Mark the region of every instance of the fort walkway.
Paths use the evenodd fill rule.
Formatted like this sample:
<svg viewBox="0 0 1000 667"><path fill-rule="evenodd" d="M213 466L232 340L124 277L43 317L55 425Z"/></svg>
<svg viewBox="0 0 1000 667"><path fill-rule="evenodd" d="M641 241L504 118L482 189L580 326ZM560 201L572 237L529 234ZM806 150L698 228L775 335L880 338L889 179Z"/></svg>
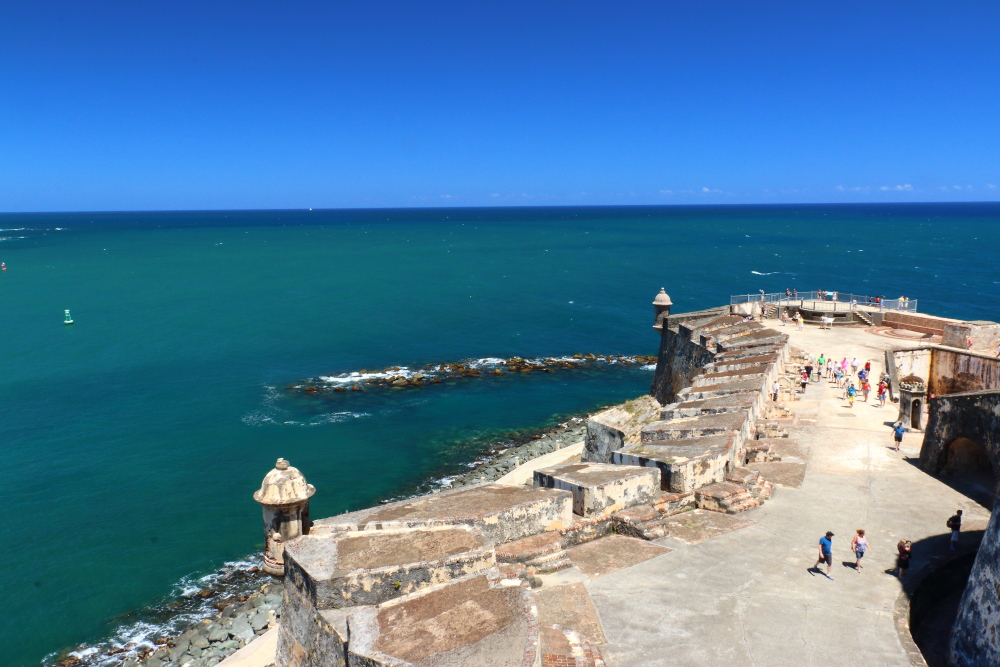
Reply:
<svg viewBox="0 0 1000 667"><path fill-rule="evenodd" d="M606 575L590 578L577 568L577 578L588 588L608 642L600 647L608 666L703 665L825 665L836 664L906 665L923 663L911 642L901 641L894 613L902 589L899 579L886 571L894 568L897 540L904 538L914 541L911 575L929 560L948 556L945 521L958 507L965 510L964 530L983 530L990 511L915 467L923 434L906 434L900 454L892 450L891 428L897 409L891 402L879 410L873 397L848 409L835 383L811 383L802 399L786 403L796 416L784 454L786 462L796 455L806 464L799 488L793 474L765 505L735 517L697 510L687 514L690 530L656 541L671 551ZM791 344L812 354L871 361L873 374L883 370L885 349L907 346L906 342L873 335L858 327L824 331L812 326L800 331L790 325L776 328L791 335ZM816 562L818 538L828 530L835 532L833 582L809 569ZM854 570L850 542L856 528L866 529L871 547L860 573ZM575 575L566 570L556 575L568 583Z"/></svg>

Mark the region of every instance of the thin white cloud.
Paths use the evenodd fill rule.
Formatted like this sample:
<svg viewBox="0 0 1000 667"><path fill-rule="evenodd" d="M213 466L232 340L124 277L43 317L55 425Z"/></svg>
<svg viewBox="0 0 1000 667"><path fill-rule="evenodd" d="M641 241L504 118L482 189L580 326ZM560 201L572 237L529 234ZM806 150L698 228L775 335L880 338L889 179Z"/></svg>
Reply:
<svg viewBox="0 0 1000 667"><path fill-rule="evenodd" d="M667 195L672 195L674 191L667 189L659 190L660 194Z"/></svg>
<svg viewBox="0 0 1000 667"><path fill-rule="evenodd" d="M902 184L904 185L886 186L881 186L879 190L886 191L913 191L913 186L910 184Z"/></svg>
<svg viewBox="0 0 1000 667"><path fill-rule="evenodd" d="M990 189L996 189L997 187L997 185L992 183L988 183L987 186Z"/></svg>
<svg viewBox="0 0 1000 667"><path fill-rule="evenodd" d="M707 187L702 187L701 192L705 194L714 194L721 193L722 191L718 189L711 189Z"/></svg>

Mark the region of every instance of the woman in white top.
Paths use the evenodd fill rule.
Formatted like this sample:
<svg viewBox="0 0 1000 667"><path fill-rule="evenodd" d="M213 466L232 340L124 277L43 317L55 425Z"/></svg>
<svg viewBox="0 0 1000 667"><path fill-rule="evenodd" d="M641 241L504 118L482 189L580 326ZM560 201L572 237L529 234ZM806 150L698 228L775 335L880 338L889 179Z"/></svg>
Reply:
<svg viewBox="0 0 1000 667"><path fill-rule="evenodd" d="M869 547L865 535L865 529L857 529L856 534L853 538L851 545L856 557L856 571L860 572L862 570L861 561Z"/></svg>

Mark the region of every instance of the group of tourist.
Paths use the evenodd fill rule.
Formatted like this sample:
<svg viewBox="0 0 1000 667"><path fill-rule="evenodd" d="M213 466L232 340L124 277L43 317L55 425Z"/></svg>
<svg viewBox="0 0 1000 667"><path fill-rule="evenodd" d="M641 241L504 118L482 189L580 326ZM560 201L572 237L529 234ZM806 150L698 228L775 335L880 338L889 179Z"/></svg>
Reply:
<svg viewBox="0 0 1000 667"><path fill-rule="evenodd" d="M824 377L843 390L841 398L848 400L848 407L852 407L858 394L862 394L863 400L867 404L872 387L870 378L871 362L867 360L862 368L856 355L849 361L846 356L839 362L821 352L814 365L811 356L801 371L799 379L801 391L805 392L809 382L820 382ZM888 391L888 376L883 376L878 382L876 391L877 407L884 408Z"/></svg>
<svg viewBox="0 0 1000 667"><path fill-rule="evenodd" d="M832 540L835 534L831 531L827 531L825 535L819 539L819 558L810 570L822 573L821 565L826 563L826 571L825 575L828 579L833 580L831 571L833 558L833 549ZM862 570L862 559L870 551L870 547L865 529L857 529L850 545L851 552L855 558L854 568L859 574ZM895 573L900 579L904 578L909 567L912 547L912 542L902 538L897 544L896 566ZM950 550L956 550L958 546L963 513L960 509L946 521L946 526L951 532L949 546ZM850 566L849 562L843 565Z"/></svg>

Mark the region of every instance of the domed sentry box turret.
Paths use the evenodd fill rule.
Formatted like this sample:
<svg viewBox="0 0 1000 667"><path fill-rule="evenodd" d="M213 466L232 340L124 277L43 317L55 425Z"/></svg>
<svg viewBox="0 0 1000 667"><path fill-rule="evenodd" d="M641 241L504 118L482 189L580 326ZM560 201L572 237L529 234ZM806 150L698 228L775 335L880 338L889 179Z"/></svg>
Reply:
<svg viewBox="0 0 1000 667"><path fill-rule="evenodd" d="M665 291L665 288L661 288L660 292L658 293L653 302L654 308L654 323L653 328L659 330L663 330L663 320L669 316L672 302L669 296Z"/></svg>
<svg viewBox="0 0 1000 667"><path fill-rule="evenodd" d="M265 541L263 568L267 573L277 576L284 576L284 563L283 558L284 544L290 540L308 533L310 525L308 506L309 500L315 493L315 487L307 483L303 475L285 459L279 457L274 468L265 476L261 488L253 494L254 500L262 505Z"/></svg>

